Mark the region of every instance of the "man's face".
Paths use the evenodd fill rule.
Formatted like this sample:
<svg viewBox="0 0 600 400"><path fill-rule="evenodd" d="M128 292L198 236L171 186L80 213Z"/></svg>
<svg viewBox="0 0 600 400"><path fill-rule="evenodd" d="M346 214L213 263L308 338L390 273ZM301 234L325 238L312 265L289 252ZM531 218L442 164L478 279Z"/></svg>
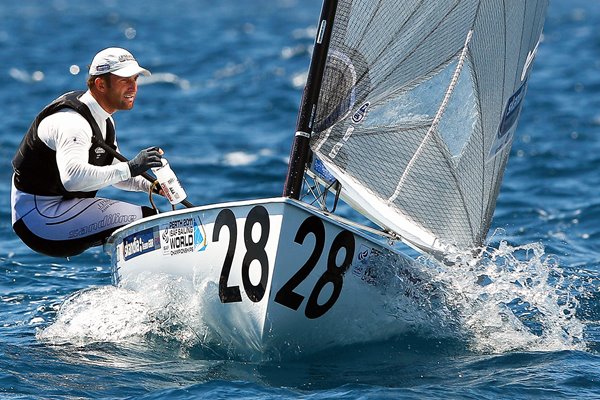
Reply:
<svg viewBox="0 0 600 400"><path fill-rule="evenodd" d="M133 107L137 91L137 84L138 74L131 77L121 77L116 75L110 74L109 78L110 82L105 93L106 105L114 111L121 110L129 110Z"/></svg>

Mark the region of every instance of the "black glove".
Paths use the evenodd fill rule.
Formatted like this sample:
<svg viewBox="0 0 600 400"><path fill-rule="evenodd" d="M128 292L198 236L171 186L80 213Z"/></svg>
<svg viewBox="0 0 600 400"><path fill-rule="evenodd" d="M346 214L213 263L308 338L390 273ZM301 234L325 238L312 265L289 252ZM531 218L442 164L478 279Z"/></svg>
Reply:
<svg viewBox="0 0 600 400"><path fill-rule="evenodd" d="M130 169L131 174L132 178L139 175L151 168L162 167L161 156L158 147L151 147L141 151L136 157L129 161L127 163Z"/></svg>

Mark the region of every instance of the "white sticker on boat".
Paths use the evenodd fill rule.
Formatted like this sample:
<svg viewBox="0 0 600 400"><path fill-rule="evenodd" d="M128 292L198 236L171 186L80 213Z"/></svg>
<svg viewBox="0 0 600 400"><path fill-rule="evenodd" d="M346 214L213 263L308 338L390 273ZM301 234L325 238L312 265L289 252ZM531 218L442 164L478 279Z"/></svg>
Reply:
<svg viewBox="0 0 600 400"><path fill-rule="evenodd" d="M192 217L172 221L162 226L160 236L162 251L164 255L172 256L197 251L202 251L206 248L206 244L197 223Z"/></svg>

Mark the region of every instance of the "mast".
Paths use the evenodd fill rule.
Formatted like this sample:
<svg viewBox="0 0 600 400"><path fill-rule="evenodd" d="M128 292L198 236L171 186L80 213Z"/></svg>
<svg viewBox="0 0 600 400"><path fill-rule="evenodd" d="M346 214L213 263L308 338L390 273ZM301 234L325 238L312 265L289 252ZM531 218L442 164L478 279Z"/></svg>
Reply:
<svg viewBox="0 0 600 400"><path fill-rule="evenodd" d="M324 0L320 18L307 80L304 90L298 116L295 135L291 151L288 169L283 193L283 197L299 198L310 150L309 144L317 109L317 104L326 63L328 51L338 0Z"/></svg>

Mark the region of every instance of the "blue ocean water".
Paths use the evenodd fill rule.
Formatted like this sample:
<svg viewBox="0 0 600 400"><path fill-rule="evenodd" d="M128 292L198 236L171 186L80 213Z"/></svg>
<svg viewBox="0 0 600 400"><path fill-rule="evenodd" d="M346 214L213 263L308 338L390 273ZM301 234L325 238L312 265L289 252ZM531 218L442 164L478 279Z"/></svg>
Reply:
<svg viewBox="0 0 600 400"><path fill-rule="evenodd" d="M191 305L176 293L139 295L112 286L108 256L98 247L69 260L52 259L33 253L16 238L10 226L10 160L35 113L60 93L84 87L86 67L96 50L113 45L129 48L154 75L141 83L134 110L115 114L121 150L130 157L143 147L161 145L195 205L278 196L282 190L303 82L308 67L320 0L255 0L251 2L191 0L156 1L80 0L2 2L0 9L0 101L3 107L0 141L0 214L0 264L0 398L258 398L262 399L453 398L600 398L600 190L600 138L600 34L596 29L600 14L599 0L552 1L545 29L495 215L486 264L441 272L449 287L447 310L455 317L450 326L427 332L417 331L381 342L336 348L314 354L245 359L204 344L186 317ZM146 204L147 197L106 188L102 195Z"/></svg>

